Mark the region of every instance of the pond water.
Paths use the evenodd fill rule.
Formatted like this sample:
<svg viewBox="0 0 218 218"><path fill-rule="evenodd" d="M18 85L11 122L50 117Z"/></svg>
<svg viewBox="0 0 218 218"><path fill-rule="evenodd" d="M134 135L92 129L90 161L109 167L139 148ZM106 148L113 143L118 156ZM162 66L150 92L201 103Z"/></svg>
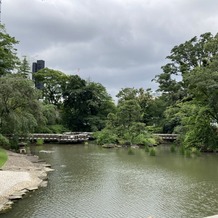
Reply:
<svg viewBox="0 0 218 218"><path fill-rule="evenodd" d="M51 165L56 171L49 173L49 184L47 188L41 188L15 204L12 210L6 214L0 215L0 217L33 218L58 218L62 217L83 218L146 218L150 216L157 218L177 218L181 217L198 218L218 214L218 154L204 154L199 157L186 158L178 154L170 153L169 146L161 146L157 148L157 156L153 157L149 156L143 149L134 149L134 155L128 155L127 149L104 149L94 145L45 145L43 146L34 147L34 152ZM40 150L45 150L54 151L51 153L39 153Z"/></svg>

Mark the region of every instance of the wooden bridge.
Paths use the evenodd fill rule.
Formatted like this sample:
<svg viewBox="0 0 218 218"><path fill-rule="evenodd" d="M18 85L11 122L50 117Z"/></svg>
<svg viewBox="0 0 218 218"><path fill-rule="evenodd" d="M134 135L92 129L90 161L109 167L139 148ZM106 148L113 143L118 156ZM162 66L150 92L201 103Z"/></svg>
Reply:
<svg viewBox="0 0 218 218"><path fill-rule="evenodd" d="M178 138L178 134L154 134L152 135L158 136L164 140L169 141L173 141L177 139Z"/></svg>
<svg viewBox="0 0 218 218"><path fill-rule="evenodd" d="M93 133L87 132L66 132L68 133L60 134L44 134L40 133L32 134L27 137L19 137L20 142L21 141L25 141L28 140L31 142L35 142L40 139L41 139L46 143L80 143L93 139ZM177 139L178 135L179 134L152 134L161 138L166 141L173 141Z"/></svg>
<svg viewBox="0 0 218 218"><path fill-rule="evenodd" d="M32 134L27 137L19 137L19 139L20 141L28 139L31 142L35 142L40 139L47 143L81 143L89 140L93 138L92 137L91 133L82 132L84 133L76 132L70 132L72 133L58 134L43 134L39 133L35 134Z"/></svg>

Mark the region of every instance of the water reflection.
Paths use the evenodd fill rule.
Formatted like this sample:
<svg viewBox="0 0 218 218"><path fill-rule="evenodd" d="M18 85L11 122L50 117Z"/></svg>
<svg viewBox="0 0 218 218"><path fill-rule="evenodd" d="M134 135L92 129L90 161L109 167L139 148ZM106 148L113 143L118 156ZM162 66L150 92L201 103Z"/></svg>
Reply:
<svg viewBox="0 0 218 218"><path fill-rule="evenodd" d="M187 159L177 154L170 153L168 147L160 147L156 157L150 157L142 150L134 150L134 155L128 155L128 151L124 149L114 149L112 150L102 149L97 146L55 145L47 145L40 147L36 147L35 152L42 158L52 165L55 171L50 174L48 187L33 193L31 197L26 198L15 205L12 211L0 217L30 218L53 217L104 218L113 217L111 218L125 217L136 218L154 216L155 218L186 217L203 217L215 214L218 214L218 163L218 159L216 154L204 155L198 158L191 158ZM42 149L52 151L52 153L38 153Z"/></svg>

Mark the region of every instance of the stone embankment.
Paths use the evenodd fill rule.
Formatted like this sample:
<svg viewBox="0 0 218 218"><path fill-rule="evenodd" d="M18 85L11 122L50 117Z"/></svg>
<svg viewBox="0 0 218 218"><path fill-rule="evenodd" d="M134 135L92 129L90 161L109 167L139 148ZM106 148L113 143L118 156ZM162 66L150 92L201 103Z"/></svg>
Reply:
<svg viewBox="0 0 218 218"><path fill-rule="evenodd" d="M41 187L47 187L47 172L53 171L48 164L39 161L37 156L32 156L20 154L15 153L8 151L8 159L4 166L0 169L0 212L3 212L11 207L15 200L21 199L24 195L31 191L33 191Z"/></svg>

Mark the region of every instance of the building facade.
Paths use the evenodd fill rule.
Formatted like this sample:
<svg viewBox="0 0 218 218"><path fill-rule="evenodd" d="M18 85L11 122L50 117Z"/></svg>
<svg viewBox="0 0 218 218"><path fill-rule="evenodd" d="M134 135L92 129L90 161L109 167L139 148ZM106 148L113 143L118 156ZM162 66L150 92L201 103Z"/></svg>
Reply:
<svg viewBox="0 0 218 218"><path fill-rule="evenodd" d="M45 61L43 60L37 60L37 62L33 62L32 67L32 71L33 79L35 83L35 87L39 89L42 89L43 88L43 84L39 82L38 83L36 79L35 81L34 74L35 73L44 68L45 68Z"/></svg>

